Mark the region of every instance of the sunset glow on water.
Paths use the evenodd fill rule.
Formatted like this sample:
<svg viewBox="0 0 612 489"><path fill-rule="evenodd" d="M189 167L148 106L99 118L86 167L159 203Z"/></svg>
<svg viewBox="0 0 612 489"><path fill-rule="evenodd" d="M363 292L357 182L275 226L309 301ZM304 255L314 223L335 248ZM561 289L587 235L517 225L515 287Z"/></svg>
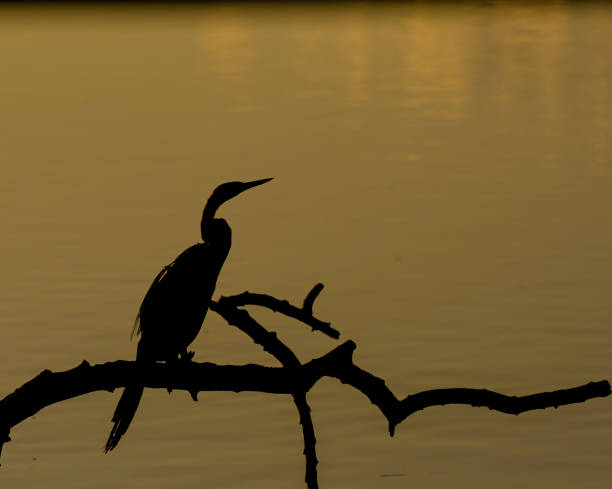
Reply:
<svg viewBox="0 0 612 489"><path fill-rule="evenodd" d="M214 297L248 291L268 293L299 305L316 282L326 284L314 312L357 343L355 363L385 380L397 397L443 386L486 388L514 396L559 389L612 378L611 346L612 234L612 10L606 3L449 3L424 4L261 5L5 7L0 12L2 214L0 330L1 398L44 370L69 370L85 359L91 363L135 359L136 343L128 338L140 303L157 272L200 238L199 222L205 200L220 182L274 177L273 181L226 204L218 213L232 226L233 242ZM129 432L113 454L102 453L119 393L99 392L53 405L15 427L1 454L0 485L9 488L250 488L303 487L303 448L297 414L289 396L256 393L201 393L197 404L185 393L147 390ZM327 378L309 393L316 434L321 488L491 488L540 487L602 489L611 479L612 444L610 398L514 416L467 406L434 407L412 415L389 438L386 421L361 393ZM278 364L250 340L211 312L192 348L198 362ZM340 344L276 314L253 307L252 314L289 344L304 363Z"/></svg>

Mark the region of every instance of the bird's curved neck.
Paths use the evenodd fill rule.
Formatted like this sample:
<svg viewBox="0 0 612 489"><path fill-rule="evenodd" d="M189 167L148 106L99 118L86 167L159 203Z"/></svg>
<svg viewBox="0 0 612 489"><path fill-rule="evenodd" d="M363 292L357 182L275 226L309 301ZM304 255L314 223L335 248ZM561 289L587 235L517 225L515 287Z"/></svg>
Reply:
<svg viewBox="0 0 612 489"><path fill-rule="evenodd" d="M201 224L201 230L202 238L205 244L218 248L227 249L228 251L231 246L231 229L225 220L217 218L205 223L204 219Z"/></svg>
<svg viewBox="0 0 612 489"><path fill-rule="evenodd" d="M229 252L232 243L231 238L231 234L226 235L221 235L207 236L205 240L204 239L204 244L212 247L220 249L225 249Z"/></svg>

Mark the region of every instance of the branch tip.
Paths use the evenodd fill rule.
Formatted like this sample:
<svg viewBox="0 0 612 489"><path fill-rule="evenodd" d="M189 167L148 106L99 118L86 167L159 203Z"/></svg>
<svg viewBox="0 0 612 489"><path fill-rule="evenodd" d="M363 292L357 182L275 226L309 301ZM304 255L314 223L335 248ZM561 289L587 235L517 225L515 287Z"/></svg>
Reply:
<svg viewBox="0 0 612 489"><path fill-rule="evenodd" d="M312 316L312 310L314 302L317 297L324 287L323 283L317 283L307 295L303 303L303 307L302 308L304 311Z"/></svg>

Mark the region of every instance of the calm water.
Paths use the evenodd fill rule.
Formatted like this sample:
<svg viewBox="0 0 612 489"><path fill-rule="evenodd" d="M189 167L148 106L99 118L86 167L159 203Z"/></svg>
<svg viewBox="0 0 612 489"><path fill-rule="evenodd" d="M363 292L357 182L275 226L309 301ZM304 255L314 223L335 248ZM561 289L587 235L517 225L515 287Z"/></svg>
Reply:
<svg viewBox="0 0 612 489"><path fill-rule="evenodd" d="M44 369L62 370L80 363L134 358L135 346L128 336L137 308L153 276L183 249L197 241L201 208L212 189L223 181L275 177L274 182L232 201L221 213L234 228L234 244L219 285L218 295L260 290L298 302L316 281L327 284L315 310L358 344L356 363L384 378L398 396L436 387L487 387L511 394L524 394L612 378L611 346L612 234L612 9L606 4L551 3L535 7L526 4L344 5L338 7L226 6L171 8L3 8L0 12L1 243L0 390L2 397ZM290 398L258 394L203 393L196 405L186 393L146 392L136 419L118 450L108 457L101 452L119 394L98 393L52 406L15 428L3 452L0 482L10 488L261 488L303 487L303 457L297 415ZM513 417L471 407L435 407L408 418L390 440L383 417L359 394L333 380L319 383L310 396L318 442L322 488L424 488L610 488L612 448L611 399ZM199 361L276 364L248 340L212 314L194 346ZM303 361L326 352L336 344L272 313L254 312L295 349Z"/></svg>

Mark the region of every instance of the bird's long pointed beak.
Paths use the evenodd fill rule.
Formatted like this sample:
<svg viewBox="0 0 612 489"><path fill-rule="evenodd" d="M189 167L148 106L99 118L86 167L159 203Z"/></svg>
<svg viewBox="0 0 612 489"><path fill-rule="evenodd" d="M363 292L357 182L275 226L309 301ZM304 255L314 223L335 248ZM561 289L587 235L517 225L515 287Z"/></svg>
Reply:
<svg viewBox="0 0 612 489"><path fill-rule="evenodd" d="M204 209L202 220L202 229L208 221L212 220L218 208L224 203L245 191L256 186L269 182L273 178L268 178L247 182L228 182L217 187L209 199Z"/></svg>
<svg viewBox="0 0 612 489"><path fill-rule="evenodd" d="M250 182L246 182L245 181L243 190L241 190L241 192L243 191L251 188L265 183L269 181L273 180L273 177L269 178L267 178L254 181Z"/></svg>
<svg viewBox="0 0 612 489"><path fill-rule="evenodd" d="M221 203L225 202L235 197L245 191L249 189L263 184L273 179L271 178L267 178L249 182L236 182L232 187L228 189L227 193L221 197Z"/></svg>

